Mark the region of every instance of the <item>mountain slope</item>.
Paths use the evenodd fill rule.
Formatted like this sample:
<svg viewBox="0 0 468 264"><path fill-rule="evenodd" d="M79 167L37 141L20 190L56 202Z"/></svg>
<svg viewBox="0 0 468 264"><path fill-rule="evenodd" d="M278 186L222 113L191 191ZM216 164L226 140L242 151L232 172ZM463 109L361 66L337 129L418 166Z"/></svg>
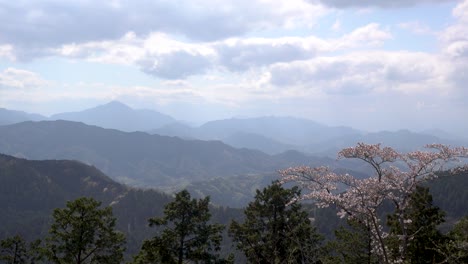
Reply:
<svg viewBox="0 0 468 264"><path fill-rule="evenodd" d="M384 131L367 133L347 127L333 127L320 124L310 120L287 117L257 117L259 118L233 119L220 120L209 122L199 127L193 128L186 126L174 125L151 132L188 138L196 138L206 140L220 140L229 145L236 147L243 147L260 150L266 153L276 154L290 149L313 154L334 157L339 150L355 145L359 142L374 143L381 143L405 152L414 150L430 143L441 143L453 145L464 145L468 143L448 134L438 133L435 129L433 134L427 132L417 133L406 130L392 131Z"/></svg>
<svg viewBox="0 0 468 264"><path fill-rule="evenodd" d="M9 110L4 108L0 108L0 125L5 125L17 123L27 121L34 121L47 120L47 117L38 114L34 114L28 113L21 111Z"/></svg>
<svg viewBox="0 0 468 264"><path fill-rule="evenodd" d="M331 127L320 124L310 120L288 117L258 117L260 118L236 119L237 118L209 122L199 127L197 133L198 138L207 138L211 139L216 138L221 139L226 138L240 132L245 133L249 133L261 135L266 137L286 144L302 146L316 142L320 142L338 136L352 134L359 134L360 132L351 128L345 127Z"/></svg>
<svg viewBox="0 0 468 264"><path fill-rule="evenodd" d="M0 217L0 236L3 237L19 233L29 238L33 238L44 234L48 230L50 216L54 208L64 207L66 202L83 196L90 196L102 201L104 205L109 205L119 197L123 197L128 192L128 188L113 181L95 168L75 161L61 160L49 160L45 161L27 160L0 154L0 209L2 213Z"/></svg>
<svg viewBox="0 0 468 264"><path fill-rule="evenodd" d="M439 143L455 146L460 145L464 145L467 143L458 140L442 139L436 136L421 133L417 133L406 130L400 130L398 131L383 131L358 135L348 135L335 138L330 140L315 144L309 146L307 150L312 153L320 154L330 156L334 156L340 150L344 148L356 145L357 142L365 142L371 144L375 144L380 143L386 146L390 146L402 152L407 152L423 148L426 144Z"/></svg>
<svg viewBox="0 0 468 264"><path fill-rule="evenodd" d="M152 110L135 110L120 102L116 101L112 101L112 102L93 108L78 112L61 113L51 116L50 120L64 120L82 122L91 125L95 125L106 128L110 128L125 131L146 131L158 128L168 124L176 122L176 120L169 116Z"/></svg>
<svg viewBox="0 0 468 264"><path fill-rule="evenodd" d="M236 147L243 147L260 150L266 153L273 154L279 153L291 149L303 151L310 145L330 140L337 137L354 135L353 136L361 135L360 131L347 127L333 127L320 124L310 120L288 117L275 117L267 117L247 118L243 119L235 118L208 122L199 127L191 127L179 124L169 125L162 128L150 131L150 133L165 135L176 136L184 138L194 138L204 140L220 140L229 145Z"/></svg>
<svg viewBox="0 0 468 264"><path fill-rule="evenodd" d="M0 216L0 240L6 237L19 234L28 240L41 238L48 232L52 213L54 208L63 208L67 201L85 196L94 198L102 202L104 206L112 206L114 214L117 219L117 229L125 233L127 237L127 254L134 254L138 251L142 241L154 235L155 230L148 227L148 218L156 216L162 216L164 205L173 200L171 196L152 190L141 190L127 187L115 182L95 168L75 161L61 160L26 160L0 154ZM218 217L214 221L226 224L232 219L241 214L240 210L212 207L212 213Z"/></svg>
<svg viewBox="0 0 468 264"><path fill-rule="evenodd" d="M222 139L222 142L234 147L238 148L242 148L257 149L269 154L277 154L293 149L298 149L298 146L288 145L266 137L258 134L239 132Z"/></svg>
<svg viewBox="0 0 468 264"><path fill-rule="evenodd" d="M246 149L236 149L217 141L183 140L179 138L147 134L140 132L127 133L110 129L105 129L80 123L65 121L45 121L41 122L28 122L0 127L0 150L7 154L34 159L70 159L79 160L88 164L92 164L114 179L134 185L158 187L180 185L216 177L226 177L243 174L273 172L278 169L294 165L300 165L293 162L286 162L258 151Z"/></svg>

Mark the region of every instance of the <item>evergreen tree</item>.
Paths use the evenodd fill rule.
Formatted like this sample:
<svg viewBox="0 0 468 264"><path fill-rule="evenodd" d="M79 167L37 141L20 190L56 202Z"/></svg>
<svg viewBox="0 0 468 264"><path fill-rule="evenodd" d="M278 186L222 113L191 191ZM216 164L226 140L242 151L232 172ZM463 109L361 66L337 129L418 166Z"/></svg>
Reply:
<svg viewBox="0 0 468 264"><path fill-rule="evenodd" d="M442 263L461 264L468 263L468 216L464 216L461 220L457 222L453 228L448 234L449 240L444 244L443 248L439 248L445 258L444 262L439 262Z"/></svg>
<svg viewBox="0 0 468 264"><path fill-rule="evenodd" d="M329 254L323 258L323 263L346 263L350 264L361 263L378 263L377 257L372 253L371 238L370 230L365 225L354 220L348 220L348 227L342 226L335 231L335 240L331 241L326 244L326 248Z"/></svg>
<svg viewBox="0 0 468 264"><path fill-rule="evenodd" d="M432 196L427 187L416 186L415 192L411 194L409 204L405 211L407 225L405 230L407 234L411 234L407 243L407 254L405 259L411 263L419 264L428 263L437 263L443 260L443 257L437 249L445 242L445 238L436 227L444 221L444 212L432 204ZM398 209L396 213L388 216L388 225L390 228L389 244L393 249L393 255L400 251L395 247L399 244L391 241L396 240L403 232L401 223L397 221L398 217L394 216L398 213ZM394 255L395 258L399 257Z"/></svg>
<svg viewBox="0 0 468 264"><path fill-rule="evenodd" d="M28 251L26 243L19 235L13 237L7 238L1 241L0 242L0 263L17 264L24 264L28 263Z"/></svg>
<svg viewBox="0 0 468 264"><path fill-rule="evenodd" d="M42 260L42 257L40 245L41 241L39 240L34 241L28 244L21 236L17 235L13 237L10 237L0 241L0 263L11 264L30 264L37 263Z"/></svg>
<svg viewBox="0 0 468 264"><path fill-rule="evenodd" d="M49 231L49 235L46 240L46 253L49 261L58 264L70 263L83 264L87 263L98 264L113 264L120 263L123 259L123 255L125 239L124 235L114 230L116 222L116 220L113 216L111 207L99 208L101 203L91 198L84 197L67 203L66 209L55 209L53 213L53 222Z"/></svg>
<svg viewBox="0 0 468 264"><path fill-rule="evenodd" d="M254 263L314 263L318 262L319 254L319 245L321 238L312 225L307 213L303 211L300 204L296 200L300 193L297 187L290 189L285 189L276 182L256 193L255 200L248 205L244 212L246 218L243 224L233 221L230 227L230 233L234 240L237 244L237 248L244 252L249 262Z"/></svg>
<svg viewBox="0 0 468 264"><path fill-rule="evenodd" d="M188 191L184 190L176 194L175 200L165 206L164 217L159 218L157 217L149 219L150 226L164 227L160 233L152 239L144 242L139 255L135 257L134 263L222 263L223 261L214 253L220 250L220 245L222 238L221 233L224 227L218 224L207 224L211 216L209 209L209 197L202 199L192 199Z"/></svg>

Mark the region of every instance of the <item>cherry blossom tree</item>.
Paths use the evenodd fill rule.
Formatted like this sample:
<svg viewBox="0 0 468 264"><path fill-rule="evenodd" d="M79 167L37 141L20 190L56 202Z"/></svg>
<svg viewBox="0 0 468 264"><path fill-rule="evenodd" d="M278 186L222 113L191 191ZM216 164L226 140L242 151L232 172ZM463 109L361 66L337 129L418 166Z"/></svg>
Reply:
<svg viewBox="0 0 468 264"><path fill-rule="evenodd" d="M426 150L406 153L400 153L389 147L383 147L379 144L372 144L358 143L355 147L345 148L339 152L338 158L352 158L361 160L372 167L375 174L368 178L359 179L347 174L338 174L333 172L327 167L317 167L313 168L305 166L295 167L280 171L283 183L294 182L307 191L301 198L314 200L319 207L326 207L333 204L340 208L338 215L359 221L371 230L373 253L377 255L382 263L401 263L405 261L408 244L415 234L409 233L407 227L411 222L406 213L406 209L409 205L411 194L415 191L417 186L423 182L436 177L438 172L447 170L454 173L468 170L465 160L468 156L468 149L463 147L452 148L441 144L433 144L425 146ZM402 233L398 238L399 245L398 254L391 256L385 241L389 233L384 230L378 211L386 200L391 202L395 209L395 216L402 229Z"/></svg>

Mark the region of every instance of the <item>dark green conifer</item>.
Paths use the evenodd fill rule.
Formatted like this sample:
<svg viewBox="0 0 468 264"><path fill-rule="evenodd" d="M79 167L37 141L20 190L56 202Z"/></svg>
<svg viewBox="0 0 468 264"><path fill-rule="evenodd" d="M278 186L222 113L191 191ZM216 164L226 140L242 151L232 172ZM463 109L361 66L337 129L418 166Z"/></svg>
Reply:
<svg viewBox="0 0 468 264"><path fill-rule="evenodd" d="M402 252L405 256L394 256L394 258L401 258L405 261L416 264L433 263L438 263L443 260L443 257L437 249L446 242L445 238L437 228L438 225L444 222L445 213L432 203L432 196L429 191L430 188L418 186L410 198L409 204L404 213L406 217L405 221L409 222L407 225L406 234L408 234L408 239L405 243L407 246L406 250L401 251L396 248L393 249L393 252ZM395 215L398 211L396 213L388 216L388 225L390 228L389 245L395 247L400 244L396 242L403 232L401 223L398 222ZM391 242L394 239L395 243Z"/></svg>
<svg viewBox="0 0 468 264"><path fill-rule="evenodd" d="M67 203L66 208L54 210L53 215L54 222L52 224L46 242L46 246L45 250L48 258L52 263L61 264L67 263L86 264L114 264L122 262L123 258L125 239L124 234L114 231L116 220L113 216L111 207L99 208L101 203L91 198L84 197Z"/></svg>
<svg viewBox="0 0 468 264"><path fill-rule="evenodd" d="M233 221L230 227L230 233L237 244L237 248L245 253L248 261L252 263L317 263L319 259L319 247L321 239L312 225L307 213L302 210L301 204L296 201L300 193L297 187L290 189L285 189L276 182L261 191L257 190L255 200L248 205L244 212L246 217L244 223L240 223Z"/></svg>
<svg viewBox="0 0 468 264"><path fill-rule="evenodd" d="M135 258L134 263L220 263L224 262L214 253L220 250L220 245L222 238L221 233L224 228L221 224L208 224L211 216L209 209L209 197L202 199L192 199L188 191L184 190L176 194L175 200L165 206L164 217L159 218L157 217L149 219L150 226L164 227L158 235L151 239L144 242L139 255Z"/></svg>

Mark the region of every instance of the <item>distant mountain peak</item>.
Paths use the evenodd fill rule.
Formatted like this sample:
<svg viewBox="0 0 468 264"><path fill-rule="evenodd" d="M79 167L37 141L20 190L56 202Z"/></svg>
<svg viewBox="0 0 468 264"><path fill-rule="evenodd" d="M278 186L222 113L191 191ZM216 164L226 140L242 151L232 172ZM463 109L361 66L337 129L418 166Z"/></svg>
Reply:
<svg viewBox="0 0 468 264"><path fill-rule="evenodd" d="M51 119L55 120L59 119L82 122L86 124L99 126L105 128L110 128L125 131L146 131L159 128L165 125L176 122L172 117L152 110L136 110L119 101L114 100L102 105L92 108L77 112L61 113L52 116Z"/></svg>
<svg viewBox="0 0 468 264"><path fill-rule="evenodd" d="M17 123L27 121L34 121L45 120L48 118L46 117L38 114L28 113L23 111L11 110L3 108L0 108L0 125L5 125Z"/></svg>
<svg viewBox="0 0 468 264"><path fill-rule="evenodd" d="M119 101L115 100L114 100L107 103L96 107L97 108L107 108L118 109L133 110L132 108L125 104Z"/></svg>

